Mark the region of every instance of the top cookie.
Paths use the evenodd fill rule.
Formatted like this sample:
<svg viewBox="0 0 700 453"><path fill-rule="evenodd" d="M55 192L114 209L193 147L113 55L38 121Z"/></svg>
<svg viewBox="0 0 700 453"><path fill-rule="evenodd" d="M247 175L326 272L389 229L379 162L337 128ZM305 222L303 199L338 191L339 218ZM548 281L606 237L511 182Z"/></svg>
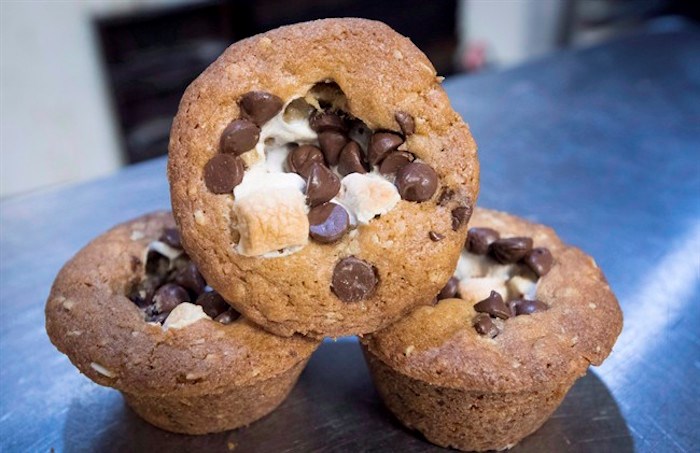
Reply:
<svg viewBox="0 0 700 453"><path fill-rule="evenodd" d="M284 27L236 43L190 85L183 98L171 132L168 169L173 209L185 247L209 283L243 314L274 333L287 336L297 332L316 337L369 333L392 322L418 305L427 303L449 278L456 263L466 235L466 227L478 190L478 164L475 144L466 125L452 108L429 61L411 42L382 23L359 19L328 19Z"/></svg>

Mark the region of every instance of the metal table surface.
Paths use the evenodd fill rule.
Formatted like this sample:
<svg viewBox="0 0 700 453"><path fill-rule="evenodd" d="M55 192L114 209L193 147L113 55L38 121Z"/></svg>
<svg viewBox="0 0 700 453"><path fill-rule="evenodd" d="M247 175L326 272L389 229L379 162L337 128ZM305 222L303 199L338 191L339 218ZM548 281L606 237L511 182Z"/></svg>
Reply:
<svg viewBox="0 0 700 453"><path fill-rule="evenodd" d="M577 383L560 408L542 429L516 447L515 451L696 451L699 447L700 353L700 163L700 33L687 31L642 34L592 49L565 52L512 70L447 80L445 85L455 106L470 123L480 147L482 170L481 205L507 210L555 227L564 239L592 253L606 273L623 306L626 326L609 360ZM114 224L154 209L169 207L164 159L129 168L111 177L4 200L0 204L0 449L4 451L40 451L227 450L231 442L237 451L420 451L438 449L400 427L382 406L371 384L354 339L323 343L288 400L275 413L243 430L196 438L170 434L147 425L125 406L118 392L97 386L82 376L50 344L44 330L43 306L53 278L62 264L86 242Z"/></svg>

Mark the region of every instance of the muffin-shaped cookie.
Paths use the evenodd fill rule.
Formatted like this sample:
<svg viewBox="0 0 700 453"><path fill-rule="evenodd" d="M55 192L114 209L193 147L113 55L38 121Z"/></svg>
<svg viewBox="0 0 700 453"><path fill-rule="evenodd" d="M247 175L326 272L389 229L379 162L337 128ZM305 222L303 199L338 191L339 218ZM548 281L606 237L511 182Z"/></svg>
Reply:
<svg viewBox="0 0 700 453"><path fill-rule="evenodd" d="M453 280L442 290L435 306L418 308L404 319L363 339L363 348L376 386L385 403L403 424L419 431L434 444L465 450L499 450L509 448L539 428L558 406L575 381L585 373L590 364L599 365L609 354L622 326L622 315L616 299L594 260L578 249L562 243L551 228L535 224L501 212L477 209L471 221L468 240Z"/></svg>
<svg viewBox="0 0 700 453"><path fill-rule="evenodd" d="M318 343L304 337L279 338L252 324L228 306L219 295L209 289L196 268L183 252L172 215L163 212L151 214L118 226L91 242L64 266L55 281L46 306L46 328L52 342L83 373L97 383L118 389L135 412L154 425L170 431L191 434L200 434L231 429L249 424L270 412L285 399Z"/></svg>
<svg viewBox="0 0 700 453"><path fill-rule="evenodd" d="M411 42L382 23L359 19L328 19L283 27L236 43L191 84L184 95L171 132L168 172L173 209L187 251L198 265L208 282L243 314L273 332L285 336L298 332L315 337L368 333L388 324L431 298L451 276L466 234L466 226L479 187L476 148L468 129L451 105L430 62Z"/></svg>

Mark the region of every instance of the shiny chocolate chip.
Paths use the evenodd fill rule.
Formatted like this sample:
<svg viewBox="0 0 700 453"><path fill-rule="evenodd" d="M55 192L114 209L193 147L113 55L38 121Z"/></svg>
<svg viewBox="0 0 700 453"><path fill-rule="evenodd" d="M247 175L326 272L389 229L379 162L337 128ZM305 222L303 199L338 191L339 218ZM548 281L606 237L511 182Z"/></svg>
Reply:
<svg viewBox="0 0 700 453"><path fill-rule="evenodd" d="M467 224L471 216L472 211L470 207L464 206L459 206L451 211L452 224L452 228L455 232L462 226Z"/></svg>
<svg viewBox="0 0 700 453"><path fill-rule="evenodd" d="M244 116L260 127L280 112L283 106L283 101L278 97L268 92L260 91L252 91L243 95L239 103Z"/></svg>
<svg viewBox="0 0 700 453"><path fill-rule="evenodd" d="M198 270L196 265L191 261L190 261L175 273L174 282L195 294L198 295L205 291L206 282Z"/></svg>
<svg viewBox="0 0 700 453"><path fill-rule="evenodd" d="M163 232L159 238L159 242L160 241L174 248L178 249L182 249L181 238L179 232L176 228L164 228Z"/></svg>
<svg viewBox="0 0 700 453"><path fill-rule="evenodd" d="M324 155L326 161L330 166L334 166L338 164L340 153L344 146L348 143L349 139L344 133L333 130L329 130L320 133L318 136L319 144L320 148Z"/></svg>
<svg viewBox="0 0 700 453"><path fill-rule="evenodd" d="M377 165L385 158L387 154L396 150L404 141L400 135L390 132L376 132L371 137L368 146L368 156L370 164Z"/></svg>
<svg viewBox="0 0 700 453"><path fill-rule="evenodd" d="M434 231L430 231L429 233L429 237L431 241L436 242L438 242L444 239L445 236L444 235Z"/></svg>
<svg viewBox="0 0 700 453"><path fill-rule="evenodd" d="M240 155L254 148L260 136L260 128L250 120L244 119L238 119L231 122L224 130L220 139L220 151L227 154Z"/></svg>
<svg viewBox="0 0 700 453"><path fill-rule="evenodd" d="M482 227L474 227L469 229L466 244L467 251L474 254L481 255L486 255L489 250L489 245L500 238L500 234L497 231L490 228Z"/></svg>
<svg viewBox="0 0 700 453"><path fill-rule="evenodd" d="M173 283L167 283L156 290L153 299L157 313L168 313L174 309L178 305L183 302L189 301L190 299L188 292L182 287Z"/></svg>
<svg viewBox="0 0 700 453"><path fill-rule="evenodd" d="M342 118L337 114L329 112L319 112L321 113L316 113L311 116L309 122L311 129L318 133L329 130L333 130L342 132L347 130L347 126Z"/></svg>
<svg viewBox="0 0 700 453"><path fill-rule="evenodd" d="M515 313L517 316L524 315L530 315L537 312L549 310L549 305L545 304L545 303L535 299L534 300L524 299L516 299L515 302Z"/></svg>
<svg viewBox="0 0 700 453"><path fill-rule="evenodd" d="M395 119L404 135L411 135L415 133L415 122L413 116L406 112L402 111L397 111L395 114Z"/></svg>
<svg viewBox="0 0 700 453"><path fill-rule="evenodd" d="M229 154L217 154L207 162L204 168L204 181L209 191L215 194L219 194L232 193L233 189L242 181L245 170L242 160L236 156Z"/></svg>
<svg viewBox="0 0 700 453"><path fill-rule="evenodd" d="M380 173L387 176L395 174L404 167L412 162L416 158L411 153L403 151L396 151L388 154L383 160L379 168Z"/></svg>
<svg viewBox="0 0 700 453"><path fill-rule="evenodd" d="M533 249L524 256L523 261L539 278L545 275L552 269L553 262L553 258L549 249L543 247L539 247Z"/></svg>
<svg viewBox="0 0 700 453"><path fill-rule="evenodd" d="M491 338L495 337L500 333L497 327L488 314L479 314L474 318L473 322L473 326L477 332L481 335Z"/></svg>
<svg viewBox="0 0 700 453"><path fill-rule="evenodd" d="M335 267L333 273L331 289L336 296L341 300L345 302L355 302L363 300L371 296L375 291L378 281L375 268L370 264L365 261L351 256L343 259L338 262Z"/></svg>
<svg viewBox="0 0 700 453"><path fill-rule="evenodd" d="M533 242L531 238L527 237L510 237L512 238L499 239L490 244L489 251L492 257L502 264L514 263L520 260L532 249Z"/></svg>
<svg viewBox="0 0 700 453"><path fill-rule="evenodd" d="M231 308L222 313L215 317L214 320L222 324L226 325L231 323L240 317L240 313L239 313Z"/></svg>
<svg viewBox="0 0 700 453"><path fill-rule="evenodd" d="M324 156L320 149L312 145L302 145L290 151L287 156L286 165L288 171L297 173L304 178L307 178L314 163L325 164Z"/></svg>
<svg viewBox="0 0 700 453"><path fill-rule="evenodd" d="M317 163L313 163L310 168L307 179L306 188L306 193L308 204L313 207L329 201L338 194L340 187L340 180L338 176L324 165Z"/></svg>
<svg viewBox="0 0 700 453"><path fill-rule="evenodd" d="M201 294L196 300L196 304L202 307L203 311L210 317L214 319L221 314L228 310L230 307L225 301L221 295L214 291L210 291Z"/></svg>
<svg viewBox="0 0 700 453"><path fill-rule="evenodd" d="M511 315L510 309L508 307L505 303L501 295L497 292L492 290L489 296L485 299L480 301L474 305L474 310L480 313L486 313L494 317L498 317L502 319L508 319Z"/></svg>
<svg viewBox="0 0 700 453"><path fill-rule="evenodd" d="M352 173L367 173L363 159L361 148L355 141L350 141L345 145L340 154L337 170L341 175L345 176Z"/></svg>
<svg viewBox="0 0 700 453"><path fill-rule="evenodd" d="M333 203L324 203L311 209L308 215L309 223L309 233L311 238L321 243L332 243L337 241L342 238L349 228L349 216L346 210L340 205Z"/></svg>
<svg viewBox="0 0 700 453"><path fill-rule="evenodd" d="M446 284L442 289L437 296L438 300L453 298L457 295L458 290L459 280L455 277L451 277Z"/></svg>
<svg viewBox="0 0 700 453"><path fill-rule="evenodd" d="M421 162L412 162L398 171L395 183L402 199L409 201L421 202L430 199L437 189L437 175L431 166Z"/></svg>
<svg viewBox="0 0 700 453"><path fill-rule="evenodd" d="M517 299L513 301L516 315L529 315L534 313L548 310L549 306L545 303L538 300Z"/></svg>

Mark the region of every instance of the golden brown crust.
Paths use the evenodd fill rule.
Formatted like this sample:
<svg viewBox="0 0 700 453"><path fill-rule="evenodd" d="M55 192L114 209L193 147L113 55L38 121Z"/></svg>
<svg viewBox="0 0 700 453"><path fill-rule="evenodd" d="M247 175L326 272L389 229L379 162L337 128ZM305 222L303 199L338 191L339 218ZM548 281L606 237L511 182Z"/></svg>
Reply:
<svg viewBox="0 0 700 453"><path fill-rule="evenodd" d="M46 328L51 340L58 349L67 355L76 367L94 381L132 394L184 398L225 391L233 386L250 385L282 374L308 359L319 343L303 337L279 338L266 332L244 319L225 325L208 319L200 320L184 328L164 330L160 325L145 322L142 313L126 295L130 287L142 278L144 271L143 260L148 244L159 237L165 226L175 226L170 213L159 211L120 225L92 241L65 265L56 278L46 305Z"/></svg>
<svg viewBox="0 0 700 453"><path fill-rule="evenodd" d="M372 355L363 348L373 380L384 403L405 426L419 431L431 442L441 446L467 451L503 450L511 447L523 438L537 430L557 408L572 385L573 381L555 382L530 391L498 393L433 385L404 375L394 370Z"/></svg>
<svg viewBox="0 0 700 453"><path fill-rule="evenodd" d="M551 228L529 222L505 213L478 208L473 215L470 226L490 227L499 231L502 236L531 236L536 246L548 246L554 257L554 266L538 283L536 298L551 306L548 311L508 319L501 333L494 340L480 335L472 328L472 320L475 315L472 305L459 299L444 299L433 307L419 307L406 318L362 340L370 352L392 368L405 375L439 386L498 392L525 391L554 382L570 381L584 374L589 364L599 364L606 358L622 328L622 315L617 301L601 271L591 258L578 249L562 243Z"/></svg>
<svg viewBox="0 0 700 453"><path fill-rule="evenodd" d="M297 332L316 337L369 333L399 318L416 306L428 302L451 275L467 230L452 231L451 210L459 204L472 205L478 193L478 164L475 144L466 125L452 108L428 59L409 41L382 23L360 19L327 19L281 28L235 43L186 90L171 132L168 173L174 214L182 232L184 245L211 285L248 317L276 334L287 336ZM349 111L373 129L399 130L393 114L400 109L415 117L416 133L407 138L408 149L436 169L442 186L458 191L456 199L440 207L434 201L419 203L401 201L393 210L359 229L359 235L348 235L332 246L312 243L288 257L269 259L244 257L234 252L235 236L231 231L232 196L210 194L202 179L202 167L217 152L219 136L228 123L241 115L237 102L248 90L268 91L285 100L302 95L317 82L332 78L347 95ZM379 273L379 288L371 298L355 303L341 302L330 290L332 271L339 258L354 255L375 265ZM428 236L431 229L446 236L441 242L431 242Z"/></svg>

